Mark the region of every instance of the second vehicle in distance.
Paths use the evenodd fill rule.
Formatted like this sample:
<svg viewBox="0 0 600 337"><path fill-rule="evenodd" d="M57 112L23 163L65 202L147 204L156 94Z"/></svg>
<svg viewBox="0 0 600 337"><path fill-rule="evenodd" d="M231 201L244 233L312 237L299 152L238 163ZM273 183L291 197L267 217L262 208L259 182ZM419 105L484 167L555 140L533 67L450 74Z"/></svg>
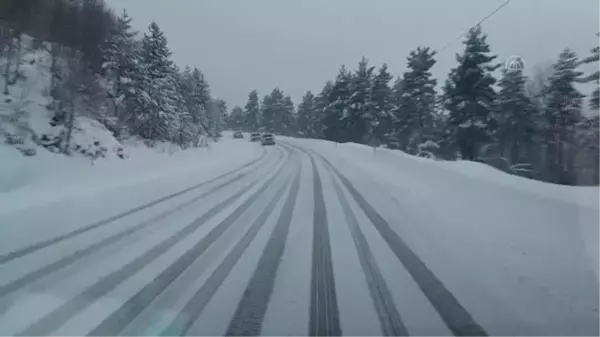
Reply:
<svg viewBox="0 0 600 337"><path fill-rule="evenodd" d="M268 145L275 145L275 140L273 134L269 133L264 133L261 138L261 143L263 146Z"/></svg>

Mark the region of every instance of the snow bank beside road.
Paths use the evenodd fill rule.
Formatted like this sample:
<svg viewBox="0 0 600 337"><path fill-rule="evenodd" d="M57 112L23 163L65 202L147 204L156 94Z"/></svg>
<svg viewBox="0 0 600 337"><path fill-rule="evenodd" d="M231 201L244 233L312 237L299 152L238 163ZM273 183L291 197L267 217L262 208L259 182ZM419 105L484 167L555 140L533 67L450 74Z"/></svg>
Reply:
<svg viewBox="0 0 600 337"><path fill-rule="evenodd" d="M113 157L93 161L80 157L68 157L43 151L32 157L24 157L13 148L0 145L0 213L13 211L70 198L76 198L84 194L91 194L112 189L128 187L158 179L166 179L190 175L196 179L219 174L245 164L260 156L263 151L262 147L239 140L225 138L221 142L212 143L207 148L197 148L181 151L166 145L160 149L153 149L140 145L127 147L129 158L125 160Z"/></svg>
<svg viewBox="0 0 600 337"><path fill-rule="evenodd" d="M457 181L469 185L475 182L507 188L536 196L575 204L579 206L599 209L600 191L599 187L577 186L567 186L552 184L507 174L488 165L467 161L438 161L413 156L400 151L381 148L374 149L368 146L352 143L338 144L334 142L310 139L297 140L293 138L279 137L284 140L299 141L322 154L345 161L354 165L359 165L361 169L373 173L372 178L381 180L402 188L409 186L422 187L421 183L429 186L434 182Z"/></svg>
<svg viewBox="0 0 600 337"><path fill-rule="evenodd" d="M281 139L314 151L322 155L352 181L355 187L390 224L410 247L441 280L475 318L493 334L536 335L565 335L597 330L590 322L597 322L598 313L599 245L598 187L574 187L554 185L509 175L482 164L466 162L444 162L414 157L398 151L372 148L355 144L338 144L317 140Z"/></svg>

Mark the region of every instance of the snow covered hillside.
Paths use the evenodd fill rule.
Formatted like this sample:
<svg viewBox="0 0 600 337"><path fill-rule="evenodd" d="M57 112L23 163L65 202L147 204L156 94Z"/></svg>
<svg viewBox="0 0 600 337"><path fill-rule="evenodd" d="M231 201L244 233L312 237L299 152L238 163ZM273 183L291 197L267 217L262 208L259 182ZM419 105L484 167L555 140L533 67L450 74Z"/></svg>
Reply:
<svg viewBox="0 0 600 337"><path fill-rule="evenodd" d="M18 44L12 52L11 57L0 57L0 69L9 69L7 76L0 76L0 165L0 211L18 208L26 208L36 204L60 200L66 197L113 187L134 184L168 174L176 175L191 170L204 169L238 160L244 160L245 156L229 159L231 144L219 144L207 143L208 147L182 151L180 146L166 142L156 142L151 149L135 136L120 142L98 119L101 113L88 117L85 111L75 111L72 130L68 143L70 156L66 156L57 140L64 142L65 125L57 125L52 118L55 114L51 94L52 80L52 68L61 69L66 67L64 59L52 57L51 50L62 47L39 42L26 35L22 35ZM98 105L99 109L105 109L105 105ZM256 155L251 151L248 156Z"/></svg>
<svg viewBox="0 0 600 337"><path fill-rule="evenodd" d="M31 37L24 35L20 45L19 65L12 64L11 67L16 75L10 72L7 85L5 76L0 77L0 88L5 89L0 101L0 138L5 145L12 145L16 149L26 155L34 155L42 149L38 146L44 145L52 151L52 143L64 128L56 125L52 120L54 113L51 109L52 100L50 90L52 78L51 71L52 57L49 52L50 48L48 44L36 45ZM116 157L124 148L101 123L80 113L76 113L71 141L72 152L75 156L94 157L105 156ZM0 58L0 68L5 69L8 58Z"/></svg>

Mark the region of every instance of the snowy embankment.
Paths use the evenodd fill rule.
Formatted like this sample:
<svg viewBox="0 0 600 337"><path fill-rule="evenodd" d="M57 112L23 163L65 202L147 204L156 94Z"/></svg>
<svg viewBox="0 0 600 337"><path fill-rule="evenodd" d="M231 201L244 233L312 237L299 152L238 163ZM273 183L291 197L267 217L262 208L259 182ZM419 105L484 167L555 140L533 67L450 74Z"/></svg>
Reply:
<svg viewBox="0 0 600 337"><path fill-rule="evenodd" d="M401 151L378 148L352 143L339 144L334 142L310 139L303 139L298 140L323 154L332 155L340 160L348 160L350 164L359 165L361 169L373 174L371 178L405 189L411 186L422 188L431 187L447 189L458 183L470 185L476 182L482 184L481 188L491 187L504 188L509 188L535 197L548 198L584 207L599 208L599 187L557 185L507 174L488 165L467 161L438 161L412 156ZM296 141L294 138L278 137L284 140ZM441 182L443 185L434 185Z"/></svg>
<svg viewBox="0 0 600 337"><path fill-rule="evenodd" d="M169 144L160 149L150 149L142 145L126 147L130 158L123 160L117 157L101 159L94 162L88 159L68 157L41 151L34 157L24 157L12 148L0 146L0 213L19 210L50 203L67 202L100 193L118 193L126 189L134 189L145 183L145 189L154 184L158 190L155 197L160 197L186 187L246 164L261 155L262 149L242 141L234 141L227 132L222 142L212 143L207 147L171 152ZM243 142L247 146L240 146Z"/></svg>
<svg viewBox="0 0 600 337"><path fill-rule="evenodd" d="M357 188L389 222L423 261L451 290L484 325L501 329L503 322L520 321L519 334L538 331L540 325L551 331L563 331L566 326L584 325L585 317L598 317L597 294L589 293L590 289L598 289L599 242L599 220L598 187L572 187L549 184L509 175L482 164L469 162L444 162L414 157L399 151L380 149L354 144L339 144L318 140L295 139L282 137L280 139L321 154L351 180ZM580 317L581 321L566 321L567 317ZM476 279L464 278L474 272L478 275ZM591 328L581 326L581 331ZM548 317L556 317L549 323Z"/></svg>
<svg viewBox="0 0 600 337"><path fill-rule="evenodd" d="M152 149L132 138L121 144L101 122L85 116L83 112L77 110L69 145L71 156L62 155L57 147L48 146L61 132L65 132L65 127L53 123L52 99L50 95L52 58L49 45L35 46L31 37L23 36L19 57L12 57L11 72L17 74L9 81L8 93L4 93L5 77L0 75L0 167L0 213L22 210L47 204L72 203L72 207L77 207L74 201L84 196L112 190L121 192L126 188L132 189L143 184L146 189L153 183L162 183L151 195L159 197L178 187L183 188L195 181L217 175L225 168L241 166L260 155L260 148L255 147L239 150L239 142L229 141L231 134L227 133L224 142L210 143L208 147L182 151L179 147L168 144L159 144ZM5 69L7 60L4 56L0 61L0 68ZM181 183L173 183L176 177ZM18 68L15 59L20 60Z"/></svg>

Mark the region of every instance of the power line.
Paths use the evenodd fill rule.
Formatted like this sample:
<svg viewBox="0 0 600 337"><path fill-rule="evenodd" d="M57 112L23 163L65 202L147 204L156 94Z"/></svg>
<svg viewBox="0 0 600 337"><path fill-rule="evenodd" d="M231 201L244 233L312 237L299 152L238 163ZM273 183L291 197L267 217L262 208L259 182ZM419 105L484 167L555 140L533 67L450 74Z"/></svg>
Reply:
<svg viewBox="0 0 600 337"><path fill-rule="evenodd" d="M485 17L478 22L467 30L459 35L444 46L438 51L437 50L437 54L439 54L451 45L463 37L468 31L474 27L481 25L483 22L492 16L497 12L508 4L511 0L507 0L499 6L490 13Z"/></svg>

